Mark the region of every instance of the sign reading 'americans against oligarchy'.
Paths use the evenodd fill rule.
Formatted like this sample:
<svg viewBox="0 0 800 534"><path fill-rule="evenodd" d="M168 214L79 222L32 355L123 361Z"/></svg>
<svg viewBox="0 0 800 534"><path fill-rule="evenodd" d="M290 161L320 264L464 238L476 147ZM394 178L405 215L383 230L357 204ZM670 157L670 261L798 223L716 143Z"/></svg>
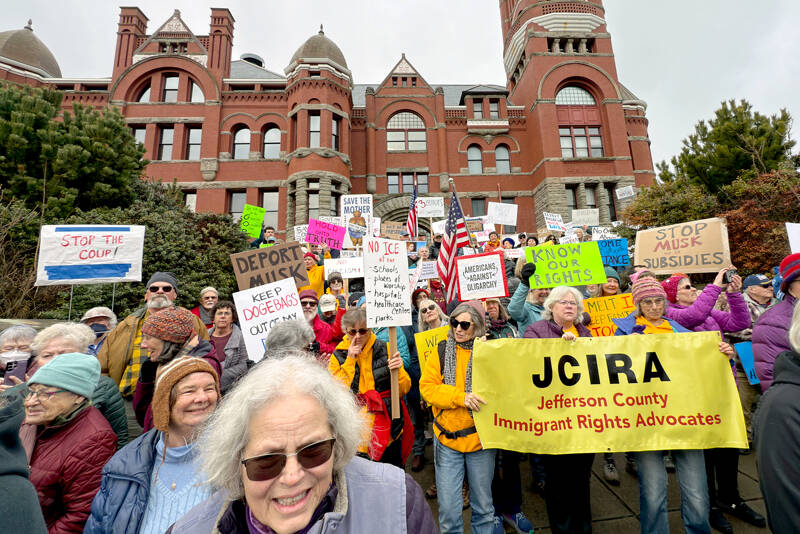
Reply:
<svg viewBox="0 0 800 534"><path fill-rule="evenodd" d="M507 296L508 292L504 266L504 256L502 251L466 256L456 257L456 266L459 297L461 301Z"/></svg>

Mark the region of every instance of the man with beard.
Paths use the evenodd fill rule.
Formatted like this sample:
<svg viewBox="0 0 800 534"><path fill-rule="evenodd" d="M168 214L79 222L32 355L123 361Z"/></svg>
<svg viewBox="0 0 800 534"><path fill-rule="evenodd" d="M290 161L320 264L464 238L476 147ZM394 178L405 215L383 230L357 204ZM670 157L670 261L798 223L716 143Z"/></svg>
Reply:
<svg viewBox="0 0 800 534"><path fill-rule="evenodd" d="M193 314L200 318L207 329L212 327L213 323L213 318L212 311L219 300L219 295L217 290L213 287L209 286L202 289L199 295L200 298L197 306L190 310Z"/></svg>
<svg viewBox="0 0 800 534"><path fill-rule="evenodd" d="M315 292L309 288L300 292L299 296L305 319L311 326L314 332L315 340L319 345L319 350L320 356L329 355L334 351L339 341L336 337L336 325L339 321L335 320L330 324L321 318L318 313L318 305L319 301ZM341 332L341 326L337 327Z"/></svg>

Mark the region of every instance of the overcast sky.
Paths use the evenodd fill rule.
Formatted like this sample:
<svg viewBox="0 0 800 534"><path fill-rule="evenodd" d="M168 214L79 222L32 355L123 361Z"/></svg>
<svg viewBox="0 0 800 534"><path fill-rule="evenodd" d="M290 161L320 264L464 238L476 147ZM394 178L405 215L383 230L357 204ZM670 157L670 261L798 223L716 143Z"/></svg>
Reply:
<svg viewBox="0 0 800 534"><path fill-rule="evenodd" d="M794 117L800 116L800 60L793 47L800 15L800 2L793 0L764 0L758 3L741 0L604 0L620 81L647 103L652 153L655 162L672 157L698 120L711 117L722 100L746 98L762 113L772 114L784 106ZM431 85L450 83L505 85L498 0L267 0L261 1L225 0L202 6L195 0L134 0L124 5L138 5L149 19L148 33L155 31L177 8L194 34L208 34L211 5L229 8L235 19L234 58L251 51L265 58L267 68L281 73L296 49L324 23L326 34L340 46L357 83L380 83L403 53ZM32 18L34 31L55 55L65 77L108 77L111 72L120 4L107 0L4 0L2 30L24 27L28 18Z"/></svg>

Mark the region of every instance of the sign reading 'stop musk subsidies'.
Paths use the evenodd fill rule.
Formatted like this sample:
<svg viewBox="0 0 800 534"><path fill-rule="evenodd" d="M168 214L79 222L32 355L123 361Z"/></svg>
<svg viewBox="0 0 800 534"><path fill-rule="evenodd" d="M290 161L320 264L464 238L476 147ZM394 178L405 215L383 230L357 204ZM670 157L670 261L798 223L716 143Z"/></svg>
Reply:
<svg viewBox="0 0 800 534"><path fill-rule="evenodd" d="M601 256L597 242L583 242L548 246L526 247L525 251L527 263L534 263L536 267L535 274L530 277L530 288L550 288L562 285L575 286L606 283L607 281Z"/></svg>
<svg viewBox="0 0 800 534"><path fill-rule="evenodd" d="M612 267L625 266L630 264L627 239L621 238L617 239L598 240L597 242L602 258L604 264Z"/></svg>
<svg viewBox="0 0 800 534"><path fill-rule="evenodd" d="M306 243L325 245L334 250L341 250L346 229L336 224L315 219L310 219L306 235Z"/></svg>
<svg viewBox="0 0 800 534"><path fill-rule="evenodd" d="M634 255L636 264L643 265L655 274L688 273L707 273L716 272L731 265L727 228L725 220L721 218L710 218L646 230L637 231Z"/></svg>
<svg viewBox="0 0 800 534"><path fill-rule="evenodd" d="M308 285L309 281L307 271L303 262L304 253L299 243L295 242L276 245L271 247L256 249L230 255L231 260L239 289L243 290L274 282L286 278L292 278L298 287Z"/></svg>
<svg viewBox="0 0 800 534"><path fill-rule="evenodd" d="M119 282L137 282L142 280L142 257L144 241L145 226L105 225L43 225L40 232L39 253L35 286L106 283Z"/></svg>
<svg viewBox="0 0 800 534"><path fill-rule="evenodd" d="M364 280L367 308L367 327L372 328L411 325L411 301L409 287L408 261L405 242L376 238L367 240L364 250Z"/></svg>
<svg viewBox="0 0 800 534"><path fill-rule="evenodd" d="M501 251L468 256L461 256L456 258L456 266L459 300L464 301L497 297L506 297L508 293L507 283L504 266L504 255Z"/></svg>
<svg viewBox="0 0 800 534"><path fill-rule="evenodd" d="M233 293L233 299L235 303L248 356L251 361L260 361L264 354L264 343L271 329L276 325L284 321L304 318L297 289L292 279L283 279L275 282Z"/></svg>
<svg viewBox="0 0 800 534"><path fill-rule="evenodd" d="M719 335L715 332L580 338L573 342L560 339L506 339L475 343L473 355L473 392L486 400L486 405L473 415L483 447L543 454L551 454L747 447L746 430L735 382L727 358L718 351Z"/></svg>
<svg viewBox="0 0 800 534"><path fill-rule="evenodd" d="M262 207L245 204L243 210L240 222L240 229L250 237L257 238L260 236L262 226L266 211L266 209Z"/></svg>

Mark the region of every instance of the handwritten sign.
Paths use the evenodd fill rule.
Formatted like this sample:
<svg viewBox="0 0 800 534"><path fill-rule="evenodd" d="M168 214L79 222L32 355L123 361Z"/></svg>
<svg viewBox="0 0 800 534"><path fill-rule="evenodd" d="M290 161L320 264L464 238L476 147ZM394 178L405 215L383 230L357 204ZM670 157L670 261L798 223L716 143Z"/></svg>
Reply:
<svg viewBox="0 0 800 534"><path fill-rule="evenodd" d="M571 213L571 221L574 226L599 226L599 209L595 208L590 208L588 209L573 209Z"/></svg>
<svg viewBox="0 0 800 534"><path fill-rule="evenodd" d="M456 258L456 265L459 299L463 301L496 297L504 297L508 295L507 281L505 274L503 253L499 251L469 256L461 256Z"/></svg>
<svg viewBox="0 0 800 534"><path fill-rule="evenodd" d="M558 239L560 244L564 244L579 243L580 241L576 233L573 232L565 235Z"/></svg>
<svg viewBox="0 0 800 534"><path fill-rule="evenodd" d="M445 219L443 220L433 222L432 226L432 230L434 234L438 234L443 235L444 233L447 220Z"/></svg>
<svg viewBox="0 0 800 534"><path fill-rule="evenodd" d="M401 232L406 231L406 224L401 222L385 221L381 223L381 236L386 239L400 240L401 236Z"/></svg>
<svg viewBox="0 0 800 534"><path fill-rule="evenodd" d="M380 237L381 235L381 217L372 217L372 236L375 237Z"/></svg>
<svg viewBox="0 0 800 534"><path fill-rule="evenodd" d="M616 326L611 320L626 317L636 309L633 303L632 294L621 294L612 296L584 299L584 308L591 318L591 322L588 326L593 336L612 336L616 331Z"/></svg>
<svg viewBox="0 0 800 534"><path fill-rule="evenodd" d="M512 204L496 202L488 202L488 217L492 223L496 224L513 226L517 224L518 205Z"/></svg>
<svg viewBox="0 0 800 534"><path fill-rule="evenodd" d="M35 286L104 283L142 281L142 258L145 230L145 226L105 225L43 225L40 230L39 253Z"/></svg>
<svg viewBox="0 0 800 534"><path fill-rule="evenodd" d="M627 239L620 238L618 239L612 239L596 241L600 251L604 265L615 267L626 266L630 264Z"/></svg>
<svg viewBox="0 0 800 534"><path fill-rule="evenodd" d="M365 237L367 237L368 231L372 229L371 222L373 211L372 195L366 194L362 195L343 195L340 200L340 213L343 221L343 225L348 229L344 243L344 248L354 248L359 246L363 246Z"/></svg>
<svg viewBox="0 0 800 534"><path fill-rule="evenodd" d="M591 229L592 236L592 240L595 241L615 239L619 239L621 237L619 235L613 232L612 228L608 227L599 226Z"/></svg>
<svg viewBox="0 0 800 534"><path fill-rule="evenodd" d="M634 255L636 264L643 265L655 274L716 272L731 265L727 228L725 220L720 218L706 219L646 230L637 231Z"/></svg>
<svg viewBox="0 0 800 534"><path fill-rule="evenodd" d="M520 258L524 256L524 248L514 248L510 249L503 249L504 256L508 259L516 259Z"/></svg>
<svg viewBox="0 0 800 534"><path fill-rule="evenodd" d="M327 245L330 249L339 250L342 248L343 241L346 231L345 227L315 219L310 219L306 235L306 242L314 244Z"/></svg>
<svg viewBox="0 0 800 534"><path fill-rule="evenodd" d="M800 252L800 224L785 222L791 252L794 253Z"/></svg>
<svg viewBox="0 0 800 534"><path fill-rule="evenodd" d="M257 238L260 236L262 225L266 212L265 208L260 207L247 204L245 204L243 210L240 223L240 229L250 237Z"/></svg>
<svg viewBox="0 0 800 534"><path fill-rule="evenodd" d="M424 370L429 357L438 357L438 343L446 340L450 326L442 326L437 328L414 334L414 336L420 362L420 369Z"/></svg>
<svg viewBox="0 0 800 534"><path fill-rule="evenodd" d="M438 278L439 275L436 267L437 263L436 261L423 261L418 263L417 269L419 272L419 280L428 280L434 278Z"/></svg>
<svg viewBox="0 0 800 534"><path fill-rule="evenodd" d="M615 191L617 198L621 200L622 199L629 198L635 196L634 187L631 185L620 188L617 188Z"/></svg>
<svg viewBox="0 0 800 534"><path fill-rule="evenodd" d="M748 382L752 385L759 385L760 381L755 369L752 345L751 341L734 344L736 353L748 378Z"/></svg>
<svg viewBox="0 0 800 534"><path fill-rule="evenodd" d="M349 258L327 259L324 260L324 267L326 275L328 275L332 272L336 272L340 273L343 279L359 278L363 277L363 259L359 257L347 257Z"/></svg>
<svg viewBox="0 0 800 534"><path fill-rule="evenodd" d="M364 268L365 290L367 305L367 327L372 328L411 325L411 304L407 255L405 242L375 238L367 241L364 251Z"/></svg>
<svg viewBox="0 0 800 534"><path fill-rule="evenodd" d="M544 219L547 231L555 231L564 232L565 229L562 217L560 214L554 213L543 212Z"/></svg>
<svg viewBox="0 0 800 534"><path fill-rule="evenodd" d="M252 361L260 361L264 354L264 343L270 331L275 325L288 320L302 319L304 316L296 285L292 279L285 279L237 292L232 295L237 311L248 357Z"/></svg>
<svg viewBox="0 0 800 534"><path fill-rule="evenodd" d="M239 290L243 290L275 282L287 278L293 279L299 288L309 284L308 274L303 261L304 253L299 243L292 242L261 249L256 249L230 255Z"/></svg>
<svg viewBox="0 0 800 534"><path fill-rule="evenodd" d="M301 243L306 243L306 236L308 225L297 225L293 227L293 231L294 241Z"/></svg>
<svg viewBox="0 0 800 534"><path fill-rule="evenodd" d="M482 218L470 218L465 221L467 229L471 232L480 232L484 230L484 224Z"/></svg>
<svg viewBox="0 0 800 534"><path fill-rule="evenodd" d="M601 284L607 282L601 255L596 241L579 243L548 246L525 247L527 263L534 263L536 267L536 273L530 277L530 288L550 288L562 285L575 286L590 284Z"/></svg>
<svg viewBox="0 0 800 534"><path fill-rule="evenodd" d="M417 212L418 217L444 217L444 197L419 197L416 202Z"/></svg>

